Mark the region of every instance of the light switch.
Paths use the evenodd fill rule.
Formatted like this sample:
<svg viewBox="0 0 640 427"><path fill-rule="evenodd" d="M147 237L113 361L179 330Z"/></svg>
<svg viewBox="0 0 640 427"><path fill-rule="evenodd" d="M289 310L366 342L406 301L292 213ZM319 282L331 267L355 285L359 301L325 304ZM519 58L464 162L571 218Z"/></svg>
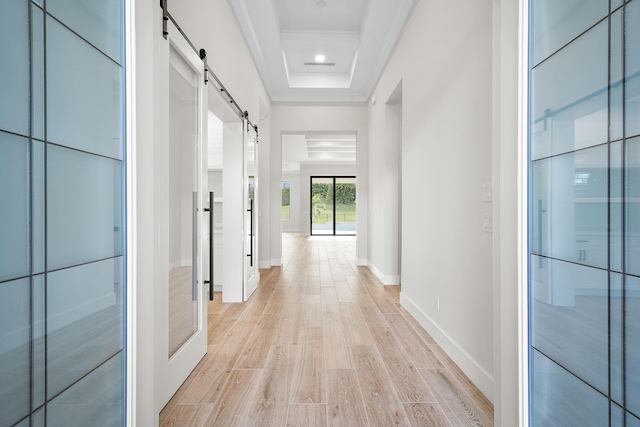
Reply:
<svg viewBox="0 0 640 427"><path fill-rule="evenodd" d="M492 232L492 215L490 214L484 214L483 229L486 232Z"/></svg>
<svg viewBox="0 0 640 427"><path fill-rule="evenodd" d="M483 184L483 201L492 201L492 185L490 184Z"/></svg>

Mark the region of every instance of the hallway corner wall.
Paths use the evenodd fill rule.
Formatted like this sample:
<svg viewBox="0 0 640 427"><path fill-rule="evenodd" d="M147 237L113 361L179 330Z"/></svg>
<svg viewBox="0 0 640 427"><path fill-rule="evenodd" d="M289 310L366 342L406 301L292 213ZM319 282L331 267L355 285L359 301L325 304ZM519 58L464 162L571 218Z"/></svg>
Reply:
<svg viewBox="0 0 640 427"><path fill-rule="evenodd" d="M438 0L430 2L418 2L380 79L369 104L369 199L370 203L369 262L375 266L383 266L387 239L384 219L390 206L384 195L385 177L379 171L385 170L386 132L385 103L402 81L402 147L401 164L402 284L401 303L427 330L489 399L493 401L493 330L492 233L485 230L485 219L492 215L492 202L484 199L483 187L492 183L492 39L491 1L463 0L464 5Z"/></svg>

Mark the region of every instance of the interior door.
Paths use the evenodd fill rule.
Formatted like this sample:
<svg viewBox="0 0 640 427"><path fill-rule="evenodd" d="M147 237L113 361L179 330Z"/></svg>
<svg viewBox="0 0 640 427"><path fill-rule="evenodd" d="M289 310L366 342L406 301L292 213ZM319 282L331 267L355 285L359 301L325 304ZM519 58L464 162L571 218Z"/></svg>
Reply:
<svg viewBox="0 0 640 427"><path fill-rule="evenodd" d="M243 300L247 301L252 294L256 289L259 282L257 232L258 225L257 174L257 133L245 118L244 123L244 160L245 170L244 174L245 182L244 190L245 194L245 209L244 236L246 256L245 258Z"/></svg>
<svg viewBox="0 0 640 427"><path fill-rule="evenodd" d="M166 170L157 173L166 175L158 181L161 204L166 210L160 209L159 215L167 230L159 229L159 247L156 259L160 265L158 282L163 295L162 302L167 311L161 317L158 328L160 347L158 356L160 360L159 400L163 407L205 354L207 343L206 288L202 283L210 278L205 277L202 260L206 255L205 220L207 204L206 155L207 92L204 82L204 65L176 28L172 26L169 30L168 42L168 67L167 85L164 90L168 91L168 139L159 151Z"/></svg>

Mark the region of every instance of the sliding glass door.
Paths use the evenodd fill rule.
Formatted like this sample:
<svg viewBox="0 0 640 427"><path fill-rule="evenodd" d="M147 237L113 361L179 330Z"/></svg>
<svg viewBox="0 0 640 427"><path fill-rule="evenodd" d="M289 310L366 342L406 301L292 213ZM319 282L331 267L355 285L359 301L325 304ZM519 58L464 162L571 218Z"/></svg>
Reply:
<svg viewBox="0 0 640 427"><path fill-rule="evenodd" d="M311 177L311 193L310 207L311 235L355 235L356 231L356 177Z"/></svg>

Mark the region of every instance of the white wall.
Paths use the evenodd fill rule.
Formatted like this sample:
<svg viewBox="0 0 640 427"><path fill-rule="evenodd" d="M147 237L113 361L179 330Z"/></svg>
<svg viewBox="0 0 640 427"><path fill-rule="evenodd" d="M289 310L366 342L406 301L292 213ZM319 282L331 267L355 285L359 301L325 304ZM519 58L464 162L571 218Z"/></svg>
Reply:
<svg viewBox="0 0 640 427"><path fill-rule="evenodd" d="M300 236L310 236L310 176L356 176L356 165L322 165L306 164L301 166L300 171L299 199L301 216L300 217ZM361 207L359 201L358 180L356 180L356 217L358 221L360 217L359 214ZM357 230L356 235L360 234L361 228L360 222L356 224ZM366 209L365 205L361 209Z"/></svg>
<svg viewBox="0 0 640 427"><path fill-rule="evenodd" d="M281 181L286 181L290 183L290 216L289 221L282 221L282 231L287 232L299 232L300 228L301 218L300 214L301 210L300 203L300 191L301 187L300 176L300 172L296 173L282 173Z"/></svg>
<svg viewBox="0 0 640 427"><path fill-rule="evenodd" d="M385 177L379 171L385 170L385 103L402 81L402 304L409 310L451 356L488 398L493 399L493 319L492 234L483 231L483 216L493 210L490 202L483 202L483 184L492 182L491 100L492 26L491 4L489 0L455 2L436 0L417 3L400 40L374 92L377 102L369 104L369 194L371 218L369 238L372 262L377 263L377 253L384 253L384 216L387 205L384 197ZM439 298L439 311L435 308Z"/></svg>
<svg viewBox="0 0 640 427"><path fill-rule="evenodd" d="M292 105L271 105L271 138L274 142L271 146L271 207L271 265L280 265L282 261L281 222L280 210L281 204L282 151L281 136L285 132L300 133L312 131L348 131L357 133L356 175L357 179L357 197L358 203L357 222L358 226L357 245L358 262L362 265L366 265L367 239L368 184L366 177L368 173L368 140L367 107L363 105Z"/></svg>

